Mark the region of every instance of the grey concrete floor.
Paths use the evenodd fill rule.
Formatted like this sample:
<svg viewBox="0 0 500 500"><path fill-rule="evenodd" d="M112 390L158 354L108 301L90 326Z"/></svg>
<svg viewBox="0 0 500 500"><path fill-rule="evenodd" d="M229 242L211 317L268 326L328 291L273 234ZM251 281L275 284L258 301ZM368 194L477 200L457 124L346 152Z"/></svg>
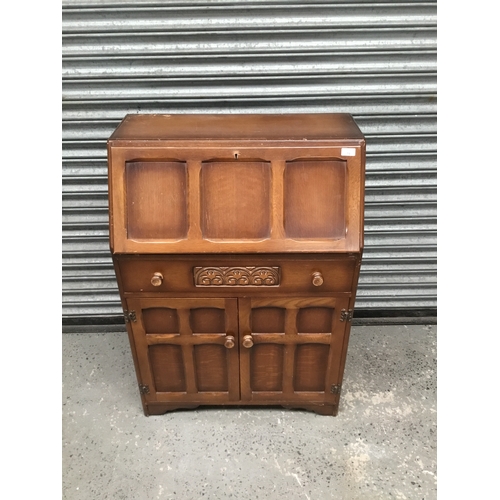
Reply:
<svg viewBox="0 0 500 500"><path fill-rule="evenodd" d="M324 416L305 411L276 408L209 408L174 412L160 416L144 417L140 402L126 333L87 333L63 335L63 413L62 420L63 500L239 499L302 499L317 500L436 499L436 326L391 326L354 326L352 330L338 417Z"/></svg>

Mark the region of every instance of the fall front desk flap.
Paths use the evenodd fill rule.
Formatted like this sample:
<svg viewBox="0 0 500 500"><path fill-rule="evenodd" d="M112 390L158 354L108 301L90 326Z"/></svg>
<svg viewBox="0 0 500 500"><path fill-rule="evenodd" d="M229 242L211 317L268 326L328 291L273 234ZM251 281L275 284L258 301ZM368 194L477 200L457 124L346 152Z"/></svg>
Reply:
<svg viewBox="0 0 500 500"><path fill-rule="evenodd" d="M363 247L363 230L365 139L350 114L295 114L291 115L127 115L108 141L110 232L111 248L114 253L194 253L357 252Z"/></svg>

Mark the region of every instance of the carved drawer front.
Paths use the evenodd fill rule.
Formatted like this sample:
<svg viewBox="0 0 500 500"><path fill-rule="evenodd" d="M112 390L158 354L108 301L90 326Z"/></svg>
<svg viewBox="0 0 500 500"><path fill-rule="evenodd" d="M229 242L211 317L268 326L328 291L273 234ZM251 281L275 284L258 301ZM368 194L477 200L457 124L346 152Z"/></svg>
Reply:
<svg viewBox="0 0 500 500"><path fill-rule="evenodd" d="M342 257L325 260L310 259L265 261L250 257L244 259L231 257L224 259L201 259L194 258L187 260L163 258L133 258L123 257L118 261L124 291L134 293L140 292L179 293L203 292L216 294L241 293L247 294L264 290L268 293L301 292L321 293L328 292L351 292L357 259L353 257Z"/></svg>
<svg viewBox="0 0 500 500"><path fill-rule="evenodd" d="M198 266L193 269L194 285L197 287L274 287L280 286L280 266L236 266L232 265L228 266L208 265L210 266Z"/></svg>

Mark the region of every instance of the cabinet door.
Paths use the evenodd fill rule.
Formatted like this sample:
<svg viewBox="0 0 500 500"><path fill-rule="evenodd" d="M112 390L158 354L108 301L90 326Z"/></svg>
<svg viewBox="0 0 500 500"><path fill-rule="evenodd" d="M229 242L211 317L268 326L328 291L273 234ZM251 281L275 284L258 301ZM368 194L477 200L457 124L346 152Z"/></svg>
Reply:
<svg viewBox="0 0 500 500"><path fill-rule="evenodd" d="M239 376L237 334L238 324L236 299L213 298L203 299L171 299L142 298L126 300L129 311L135 311L135 319L131 324L138 362L144 396L147 402L156 402L208 404L239 400Z"/></svg>
<svg viewBox="0 0 500 500"><path fill-rule="evenodd" d="M248 298L240 299L239 309L240 331L240 359L241 395L243 401L270 401L280 404L294 403L333 404L337 402L338 396L332 388L341 382L341 361L345 336L345 322L341 321L341 309L347 309L348 299L321 297L319 298Z"/></svg>

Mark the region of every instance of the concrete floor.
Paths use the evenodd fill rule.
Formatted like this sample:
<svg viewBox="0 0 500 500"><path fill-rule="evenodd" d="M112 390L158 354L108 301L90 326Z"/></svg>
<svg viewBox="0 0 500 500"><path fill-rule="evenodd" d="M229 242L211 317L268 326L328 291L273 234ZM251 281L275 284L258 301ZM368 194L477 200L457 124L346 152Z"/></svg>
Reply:
<svg viewBox="0 0 500 500"><path fill-rule="evenodd" d="M322 416L306 411L281 409L213 408L174 412L160 416L145 417L142 411L126 333L87 333L63 335L63 500L239 499L301 499L320 500L333 498L342 500L409 499L436 499L436 326L354 326L352 330L339 413L337 417Z"/></svg>

